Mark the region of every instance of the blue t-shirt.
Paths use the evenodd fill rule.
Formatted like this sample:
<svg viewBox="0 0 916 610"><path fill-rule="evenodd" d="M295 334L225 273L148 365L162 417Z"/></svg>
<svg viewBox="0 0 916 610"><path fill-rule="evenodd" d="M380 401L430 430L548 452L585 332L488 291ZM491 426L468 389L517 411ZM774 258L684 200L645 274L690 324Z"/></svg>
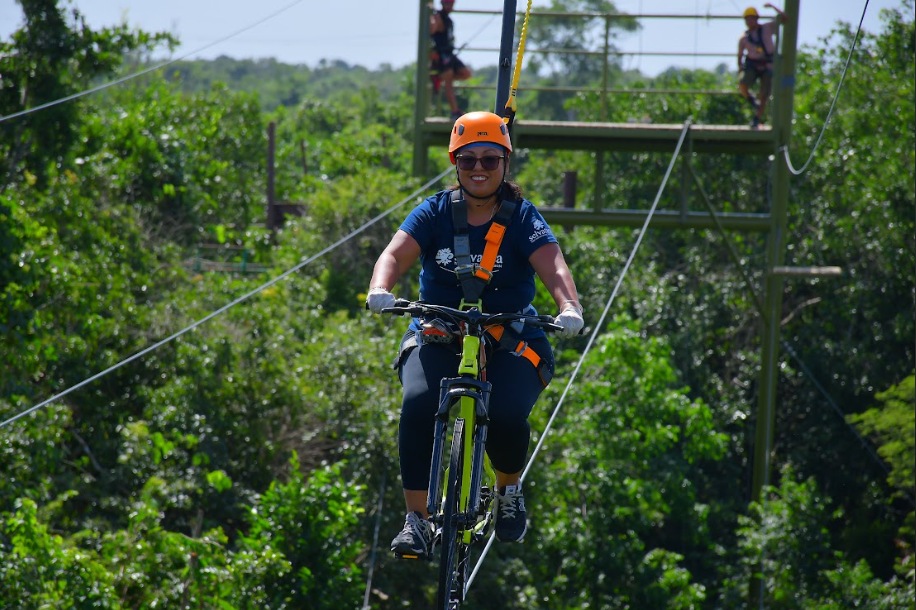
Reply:
<svg viewBox="0 0 916 610"><path fill-rule="evenodd" d="M540 247L557 241L549 226L531 202L522 199L516 207L499 249L491 280L482 293L483 310L489 312L510 312L521 311L530 305L535 295L535 272L528 259ZM455 229L452 217L450 191L445 190L431 196L413 210L399 227L416 240L421 249L420 261L422 266L419 278L420 300L457 308L464 295L455 271L454 241ZM485 245L485 236L492 225L491 221L479 226L467 225L471 257L476 264L481 261ZM522 333L527 337L541 335L542 331L532 327Z"/></svg>

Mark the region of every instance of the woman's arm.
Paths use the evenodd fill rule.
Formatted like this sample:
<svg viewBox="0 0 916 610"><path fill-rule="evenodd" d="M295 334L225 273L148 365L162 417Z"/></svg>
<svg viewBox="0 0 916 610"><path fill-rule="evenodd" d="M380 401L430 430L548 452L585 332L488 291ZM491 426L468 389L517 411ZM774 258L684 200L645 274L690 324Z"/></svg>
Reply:
<svg viewBox="0 0 916 610"><path fill-rule="evenodd" d="M541 280L544 284L555 301L558 311L562 311L568 307L575 308L581 316L583 309L579 300L574 280L558 244L554 243L549 243L537 249L529 258L530 263Z"/></svg>
<svg viewBox="0 0 916 610"><path fill-rule="evenodd" d="M403 230L398 230L394 235L388 245L376 261L372 277L368 288L382 288L387 291L391 290L398 280L416 261L420 257L421 249L416 240Z"/></svg>

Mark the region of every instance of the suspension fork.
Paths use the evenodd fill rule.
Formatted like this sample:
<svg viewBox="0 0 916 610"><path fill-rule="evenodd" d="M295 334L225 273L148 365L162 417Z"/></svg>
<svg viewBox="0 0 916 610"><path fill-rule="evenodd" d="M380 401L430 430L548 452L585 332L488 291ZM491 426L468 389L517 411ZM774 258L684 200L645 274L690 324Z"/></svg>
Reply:
<svg viewBox="0 0 916 610"><path fill-rule="evenodd" d="M465 423L464 464L470 465L463 470L460 507L464 514L464 524L474 523L480 501L480 490L484 467L484 457L488 425L488 405L492 384L476 378L479 368L478 361L479 337L465 336L463 341L462 360L459 370L461 377L443 379L440 384L440 395L439 406L436 414L427 506L428 514L437 515L442 495L442 472L448 423L452 416L464 418Z"/></svg>
<svg viewBox="0 0 916 610"><path fill-rule="evenodd" d="M443 379L440 385L440 404L436 415L430 474L430 485L427 501L428 514L437 514L443 493L441 472L443 468L448 424L451 415L463 418L466 423L466 437L464 451L464 463L468 466L464 469L462 485L461 503L462 511L467 510L469 518L475 514L480 500L480 488L483 472L484 456L488 424L488 404L491 388L490 382L461 377Z"/></svg>

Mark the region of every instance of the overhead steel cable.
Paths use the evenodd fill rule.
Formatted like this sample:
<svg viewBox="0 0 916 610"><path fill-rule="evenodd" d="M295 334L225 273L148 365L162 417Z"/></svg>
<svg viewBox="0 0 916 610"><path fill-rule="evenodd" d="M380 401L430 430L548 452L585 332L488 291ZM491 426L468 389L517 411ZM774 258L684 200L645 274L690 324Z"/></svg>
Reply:
<svg viewBox="0 0 916 610"><path fill-rule="evenodd" d="M8 115L0 117L0 123L5 121L23 116L89 95L155 71L190 57L241 34L258 26L265 22L274 18L293 7L303 2L305 0L296 0L291 3L269 15L262 18L232 33L178 57L104 84L55 100Z"/></svg>
<svg viewBox="0 0 916 610"><path fill-rule="evenodd" d="M827 127L834 112L837 101L845 80L862 28L868 6L868 0L866 0L855 36L844 66L838 86L832 101L826 118L822 126L813 148L807 160L800 169L796 169L792 163L789 154L788 145L781 146L780 150L783 154L787 167L791 173L797 176L805 172L807 168L813 159L821 142Z"/></svg>
<svg viewBox="0 0 916 610"><path fill-rule="evenodd" d="M203 324L282 280L361 233L408 202L413 200L452 171L450 167L418 188L404 199L313 255L283 273L171 335L88 378L0 423L0 429L46 406L131 362L140 358Z"/></svg>
<svg viewBox="0 0 916 610"><path fill-rule="evenodd" d="M782 340L781 344L786 351L796 362L801 370L825 399L830 407L841 419L858 440L867 453L888 476L892 469L879 455L872 445L847 419L847 414L842 410L809 368L787 341ZM905 497L916 508L916 497L908 490L900 490L901 495Z"/></svg>
<svg viewBox="0 0 916 610"><path fill-rule="evenodd" d="M762 301L735 248L726 233L720 222L716 211L694 169L688 164L687 169L693 178L700 195L716 225L717 230L720 235L732 261L741 276L761 320L766 324L766 318ZM884 463L870 444L846 418L846 414L841 409L789 343L784 340L780 342L789 355L795 360L804 374L824 397L835 413L839 416L846 426L857 438L871 458L888 474L888 466ZM910 495L909 499L914 500Z"/></svg>
<svg viewBox="0 0 916 610"><path fill-rule="evenodd" d="M368 570L367 581L361 610L372 610L369 602L372 589L372 583L376 562L377 551L383 511L384 505L384 499L387 482L387 473L383 472L379 493L379 497L376 508L376 521L373 536L373 541L368 562Z"/></svg>
<svg viewBox="0 0 916 610"><path fill-rule="evenodd" d="M588 341L543 431L519 480L524 481L544 443L551 428L559 413L561 408L581 369L585 359L593 346L599 331L601 329L639 248L661 198L692 122L689 118L684 124L676 147L655 198L650 208L631 252L610 295L599 319L591 331ZM467 581L465 588L466 595L483 561L493 544L495 537L495 532L490 536Z"/></svg>

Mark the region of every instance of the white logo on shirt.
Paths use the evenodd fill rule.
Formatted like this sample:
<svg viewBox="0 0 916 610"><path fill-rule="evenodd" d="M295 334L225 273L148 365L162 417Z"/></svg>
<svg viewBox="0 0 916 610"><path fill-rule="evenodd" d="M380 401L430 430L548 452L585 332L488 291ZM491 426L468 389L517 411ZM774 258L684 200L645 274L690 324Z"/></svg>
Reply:
<svg viewBox="0 0 916 610"><path fill-rule="evenodd" d="M438 251L435 258L436 262L440 267L447 268L449 264L453 262L454 258L452 251L448 248L443 248Z"/></svg>
<svg viewBox="0 0 916 610"><path fill-rule="evenodd" d="M529 237L529 242L532 243L548 234L549 233L549 229L546 224L539 219L535 218L532 222L532 224L534 231Z"/></svg>
<svg viewBox="0 0 916 610"><path fill-rule="evenodd" d="M454 272L457 263L451 249L447 248L442 248L436 252L435 260L438 266L443 269ZM497 255L492 271L495 272L502 268L503 261L501 255ZM472 254L470 256L472 263L479 266L482 260L482 255Z"/></svg>

